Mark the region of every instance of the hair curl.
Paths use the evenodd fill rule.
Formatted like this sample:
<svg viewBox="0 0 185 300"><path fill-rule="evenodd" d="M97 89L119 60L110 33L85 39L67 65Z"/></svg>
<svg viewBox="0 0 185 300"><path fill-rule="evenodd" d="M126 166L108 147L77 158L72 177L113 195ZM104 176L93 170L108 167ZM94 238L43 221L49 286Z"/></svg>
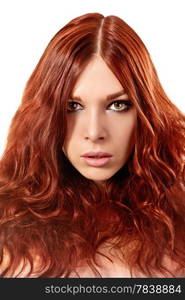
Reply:
<svg viewBox="0 0 185 300"><path fill-rule="evenodd" d="M117 16L104 16L97 13L89 13L74 19L67 24L52 38L27 83L23 94L22 101L13 118L9 130L6 147L0 162L0 265L8 257L6 267L1 270L1 277L20 277L27 263L31 267L25 277L33 276L40 277L69 277L75 271L81 262L87 263L97 277L102 275L97 271L96 254L101 244L112 239L114 248L124 252L124 259L132 272L138 272L148 277L153 277L157 274L164 276L175 276L185 270L185 170L184 166L185 150L185 116L169 99L162 88L156 71L146 47L132 28ZM113 177L108 180L103 195L95 183L83 177L69 162L62 151L62 147L67 129L66 112L66 103L78 78L94 55L99 54L121 83L137 109L137 123L134 148L127 162ZM175 270L169 265L164 263L165 255L177 265ZM35 272L35 263L38 259L39 266Z"/></svg>

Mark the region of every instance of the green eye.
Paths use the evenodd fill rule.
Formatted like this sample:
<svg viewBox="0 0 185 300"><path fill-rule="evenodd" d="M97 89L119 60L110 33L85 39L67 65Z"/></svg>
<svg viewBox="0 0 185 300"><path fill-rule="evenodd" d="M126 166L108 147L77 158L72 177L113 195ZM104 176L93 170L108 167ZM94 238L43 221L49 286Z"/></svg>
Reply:
<svg viewBox="0 0 185 300"><path fill-rule="evenodd" d="M68 104L68 106L67 111L70 112L77 111L76 107L79 107L77 106L81 104L78 103L73 101L69 101Z"/></svg>
<svg viewBox="0 0 185 300"><path fill-rule="evenodd" d="M117 112L128 111L132 105L130 101L128 100L118 100L114 101L107 106L110 107L115 107L107 110L112 110ZM83 110L82 105L77 102L73 101L68 101L68 106L67 111L70 112L76 112L80 110ZM80 106L82 108L77 108Z"/></svg>
<svg viewBox="0 0 185 300"><path fill-rule="evenodd" d="M119 100L118 102L118 100L113 102L108 106L113 106L116 108L112 110L117 111L122 111L129 110L129 109L131 106L131 102L127 100L128 101L124 100Z"/></svg>

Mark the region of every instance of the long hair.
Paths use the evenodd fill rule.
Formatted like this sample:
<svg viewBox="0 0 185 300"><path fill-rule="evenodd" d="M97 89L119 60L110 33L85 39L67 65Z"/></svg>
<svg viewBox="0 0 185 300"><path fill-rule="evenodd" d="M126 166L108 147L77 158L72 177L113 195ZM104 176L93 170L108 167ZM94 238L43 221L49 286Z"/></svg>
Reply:
<svg viewBox="0 0 185 300"><path fill-rule="evenodd" d="M56 34L50 41L27 83L23 94L22 101L13 118L9 129L6 146L0 162L0 265L8 257L6 265L1 271L1 277L19 277L29 264L29 272L24 276L49 277L68 277L77 271L79 265L87 264L92 270L95 276L102 277L97 269L98 265L96 257L101 245L112 240L112 247L122 252L122 259L131 271L132 276L139 274L152 278L158 274L176 277L179 272L185 271L185 170L184 166L185 150L185 116L169 99L162 87L150 56L144 44L133 29L117 16L104 16L98 13L89 13L73 19L60 30ZM107 183L103 194L96 184L82 176L71 164L62 151L67 129L66 104L71 94L76 81L94 55L100 55L121 83L137 111L137 126L135 134L135 145L126 163ZM175 267L166 263L165 257L174 263ZM38 260L37 269L34 265Z"/></svg>

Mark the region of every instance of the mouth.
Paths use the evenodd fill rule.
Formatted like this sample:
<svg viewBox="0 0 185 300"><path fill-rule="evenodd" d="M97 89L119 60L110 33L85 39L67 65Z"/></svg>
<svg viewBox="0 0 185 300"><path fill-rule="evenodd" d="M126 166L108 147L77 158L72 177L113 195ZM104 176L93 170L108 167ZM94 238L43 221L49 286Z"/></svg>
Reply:
<svg viewBox="0 0 185 300"><path fill-rule="evenodd" d="M110 155L108 158L107 156L105 157L89 156L85 156L83 157L87 164L94 167L98 167L106 165L111 159Z"/></svg>

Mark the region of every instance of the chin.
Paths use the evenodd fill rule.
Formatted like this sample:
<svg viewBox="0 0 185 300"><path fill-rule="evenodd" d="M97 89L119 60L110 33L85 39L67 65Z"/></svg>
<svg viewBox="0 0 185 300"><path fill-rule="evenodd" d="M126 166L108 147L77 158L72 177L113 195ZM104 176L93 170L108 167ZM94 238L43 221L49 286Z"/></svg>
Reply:
<svg viewBox="0 0 185 300"><path fill-rule="evenodd" d="M90 180L97 181L105 181L111 178L116 172L106 172L106 170L96 170L98 171L90 172L80 172L84 177Z"/></svg>

